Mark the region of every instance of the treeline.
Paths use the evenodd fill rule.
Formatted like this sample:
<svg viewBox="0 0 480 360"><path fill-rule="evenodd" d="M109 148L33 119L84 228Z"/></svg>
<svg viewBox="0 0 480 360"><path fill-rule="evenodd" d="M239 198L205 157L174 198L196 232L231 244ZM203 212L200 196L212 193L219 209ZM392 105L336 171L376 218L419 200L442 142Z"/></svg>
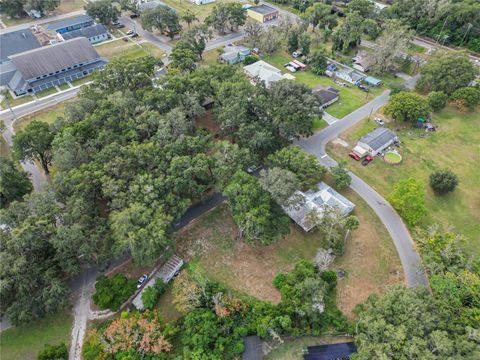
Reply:
<svg viewBox="0 0 480 360"><path fill-rule="evenodd" d="M148 57L131 61L114 61L98 74L94 84L83 88L77 101L66 106L65 115L50 126L40 122L32 122L14 137L14 156L19 159L45 159L42 164L51 174L52 186L46 192L27 194L22 201L14 201L0 213L1 230L1 311L16 324L50 313L66 305L68 291L64 280L79 272L85 263L105 264L114 256L128 251L138 265L151 264L171 245L172 226L192 203L203 198L213 191L221 191L227 187L232 207L237 192L230 190L251 182L262 202L234 212L238 226L245 230L245 240L269 244L287 231L288 227L275 227L275 221L281 220L279 206L255 179L244 172L249 165L262 163L264 158L285 146L293 139L311 132L312 123L319 111L318 102L308 87L294 82L282 81L267 89L263 85L252 86L244 74L234 67L218 66L200 68L190 74L180 75L174 71L154 87L151 78L158 60ZM208 131L196 127L195 120L205 114L201 104L208 98L215 100L214 118L221 130L217 140ZM17 178L13 170L8 173Z"/></svg>

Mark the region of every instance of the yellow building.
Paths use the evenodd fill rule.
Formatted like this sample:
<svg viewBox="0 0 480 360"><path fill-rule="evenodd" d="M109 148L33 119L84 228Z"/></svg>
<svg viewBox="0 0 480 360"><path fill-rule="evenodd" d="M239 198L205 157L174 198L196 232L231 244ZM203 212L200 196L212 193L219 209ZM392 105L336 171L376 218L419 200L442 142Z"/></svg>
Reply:
<svg viewBox="0 0 480 360"><path fill-rule="evenodd" d="M261 5L257 6L251 7L247 9L247 15L253 19L262 23L263 23L274 20L278 18L279 12L278 10L272 7L265 5Z"/></svg>

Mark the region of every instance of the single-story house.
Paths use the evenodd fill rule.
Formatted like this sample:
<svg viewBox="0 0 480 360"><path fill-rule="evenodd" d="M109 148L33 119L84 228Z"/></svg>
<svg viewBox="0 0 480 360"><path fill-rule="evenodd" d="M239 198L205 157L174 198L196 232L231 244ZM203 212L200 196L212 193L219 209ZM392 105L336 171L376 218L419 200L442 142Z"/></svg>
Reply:
<svg viewBox="0 0 480 360"><path fill-rule="evenodd" d="M262 80L267 88L271 86L270 85L283 79L281 70L278 69L262 60L260 60L252 64L243 67L245 73L249 76L253 83L255 83Z"/></svg>
<svg viewBox="0 0 480 360"><path fill-rule="evenodd" d="M64 41L80 37L86 37L91 44L94 44L108 39L108 29L104 25L100 24L95 25L91 26L72 31L58 35L61 40Z"/></svg>
<svg viewBox="0 0 480 360"><path fill-rule="evenodd" d="M371 86L375 86L375 87L380 85L381 84L381 80L371 76L368 76L368 77L364 79L364 82Z"/></svg>
<svg viewBox="0 0 480 360"><path fill-rule="evenodd" d="M319 85L312 90L312 93L318 97L320 102L320 108L323 109L327 107L335 102L339 99L339 90L335 89L335 88Z"/></svg>
<svg viewBox="0 0 480 360"><path fill-rule="evenodd" d="M376 156L384 150L393 144L399 141L398 137L392 131L387 128L383 127L378 127L358 140L353 152L362 157L366 155Z"/></svg>
<svg viewBox="0 0 480 360"><path fill-rule="evenodd" d="M229 45L231 46L226 46L223 51L225 51L220 56L220 60L222 63L231 64L236 64L243 61L244 60L246 56L250 55L250 51L251 52L249 48L242 45Z"/></svg>
<svg viewBox="0 0 480 360"><path fill-rule="evenodd" d="M86 38L81 37L52 45L31 50L18 54L10 56L11 64L14 69L14 73L8 83L8 87L18 96L28 93L37 92L84 77L97 69L102 67L108 62L100 56L95 49Z"/></svg>
<svg viewBox="0 0 480 360"><path fill-rule="evenodd" d="M359 54L352 59L353 63L353 68L358 70L362 72L367 72L376 64L376 60L371 56L364 54Z"/></svg>
<svg viewBox="0 0 480 360"><path fill-rule="evenodd" d="M306 192L297 191L295 196L303 197L304 202L300 205L285 207L282 208L290 218L305 231L307 232L313 229L316 225L316 223L311 221L310 214L314 211L320 219L323 215L325 209L332 208L337 208L344 217L354 211L355 205L324 182L320 182L318 185L318 191L310 190Z"/></svg>
<svg viewBox="0 0 480 360"><path fill-rule="evenodd" d="M341 79L354 85L358 85L365 77L362 75L353 70L347 69L339 69L334 72L334 74L336 77Z"/></svg>
<svg viewBox="0 0 480 360"><path fill-rule="evenodd" d="M250 336L247 336L243 337L244 347L244 351L242 354L242 360L262 360L263 358L263 350L262 343L259 337L254 335Z"/></svg>
<svg viewBox="0 0 480 360"><path fill-rule="evenodd" d="M348 342L346 343L341 343L325 345L311 346L307 347L307 351L303 355L303 360L322 360L345 359L349 359L351 355L357 352L356 345L352 342Z"/></svg>
<svg viewBox="0 0 480 360"><path fill-rule="evenodd" d="M216 1L214 0L188 0L192 3L198 5L202 5L212 3Z"/></svg>
<svg viewBox="0 0 480 360"><path fill-rule="evenodd" d="M163 2L159 0L138 0L137 3L137 8L139 13L141 13L147 10L155 8L159 6L165 6L170 8L172 9L174 9Z"/></svg>
<svg viewBox="0 0 480 360"><path fill-rule="evenodd" d="M247 16L251 17L251 18L260 22L263 23L277 19L279 15L279 11L276 9L272 7L265 5L262 4L257 6L249 7L247 10Z"/></svg>
<svg viewBox="0 0 480 360"><path fill-rule="evenodd" d="M93 18L87 15L81 15L75 17L69 18L62 20L50 23L43 26L46 30L54 31L61 34L76 30L94 25L95 23Z"/></svg>
<svg viewBox="0 0 480 360"><path fill-rule="evenodd" d="M37 48L41 47L40 43L36 37L30 29L22 29L16 31L10 32L0 35L0 64L6 62L10 62L9 56L13 55Z"/></svg>

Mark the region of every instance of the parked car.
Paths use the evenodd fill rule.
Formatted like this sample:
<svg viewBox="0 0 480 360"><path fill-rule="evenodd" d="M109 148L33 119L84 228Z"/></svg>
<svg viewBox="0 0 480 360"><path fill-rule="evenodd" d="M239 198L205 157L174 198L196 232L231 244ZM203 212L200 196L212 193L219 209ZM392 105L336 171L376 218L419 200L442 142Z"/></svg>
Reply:
<svg viewBox="0 0 480 360"><path fill-rule="evenodd" d="M357 86L361 89L361 90L365 92L369 92L369 88L366 86L361 84Z"/></svg>
<svg viewBox="0 0 480 360"><path fill-rule="evenodd" d="M362 161L361 164L364 166L368 165L368 164L374 160L374 157L369 155L370 156L365 157Z"/></svg>
<svg viewBox="0 0 480 360"><path fill-rule="evenodd" d="M138 33L132 33L134 34L130 35L130 37L134 38L139 36Z"/></svg>
<svg viewBox="0 0 480 360"><path fill-rule="evenodd" d="M384 126L385 123L384 122L381 118L377 117L374 118L375 123L376 123L380 126Z"/></svg>
<svg viewBox="0 0 480 360"><path fill-rule="evenodd" d="M287 64L286 69L291 72L296 72L297 70L293 67Z"/></svg>
<svg viewBox="0 0 480 360"><path fill-rule="evenodd" d="M252 165L247 168L247 173L251 174L258 170L261 167L254 165Z"/></svg>
<svg viewBox="0 0 480 360"><path fill-rule="evenodd" d="M351 152L350 154L349 152L349 157L350 157L355 160L358 161L361 159L360 156L359 156L353 152Z"/></svg>
<svg viewBox="0 0 480 360"><path fill-rule="evenodd" d="M126 33L126 35L133 35L134 33L134 31L130 29L130 31L129 29Z"/></svg>
<svg viewBox="0 0 480 360"><path fill-rule="evenodd" d="M301 56L302 56L302 52L300 51L295 51L292 53L292 57L297 58Z"/></svg>
<svg viewBox="0 0 480 360"><path fill-rule="evenodd" d="M148 275L146 274L144 274L138 279L137 284L137 289L141 287L146 281L148 279Z"/></svg>
<svg viewBox="0 0 480 360"><path fill-rule="evenodd" d="M130 16L131 19L137 18L139 15L136 13L132 13Z"/></svg>
<svg viewBox="0 0 480 360"><path fill-rule="evenodd" d="M113 24L114 27L118 29L124 28L125 26L124 24L118 23L117 24Z"/></svg>

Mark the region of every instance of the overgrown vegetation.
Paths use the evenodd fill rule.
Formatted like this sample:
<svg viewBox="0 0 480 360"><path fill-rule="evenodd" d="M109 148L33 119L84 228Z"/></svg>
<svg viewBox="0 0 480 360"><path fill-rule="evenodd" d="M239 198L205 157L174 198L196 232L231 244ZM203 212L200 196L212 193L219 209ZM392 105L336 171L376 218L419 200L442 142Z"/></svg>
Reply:
<svg viewBox="0 0 480 360"><path fill-rule="evenodd" d="M101 276L97 278L95 285L95 292L92 298L94 303L102 309L109 309L113 311L117 311L123 303L126 300L133 294L136 288L136 281L128 280L126 276L122 274L116 274L111 277Z"/></svg>

